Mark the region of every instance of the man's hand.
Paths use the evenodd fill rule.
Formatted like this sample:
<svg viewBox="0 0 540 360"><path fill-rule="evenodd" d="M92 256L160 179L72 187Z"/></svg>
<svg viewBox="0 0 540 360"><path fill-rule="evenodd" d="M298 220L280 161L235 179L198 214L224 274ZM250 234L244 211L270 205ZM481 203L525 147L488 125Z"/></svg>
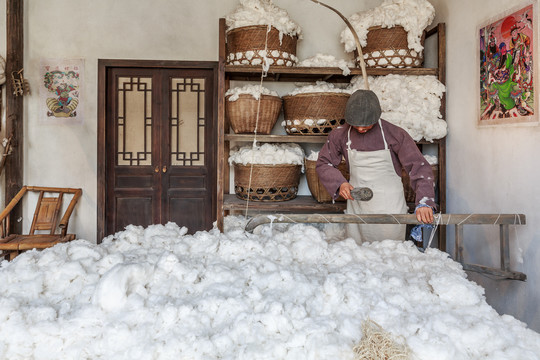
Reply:
<svg viewBox="0 0 540 360"><path fill-rule="evenodd" d="M345 199L346 200L354 200L354 199L351 194L351 190L354 188L350 183L346 182L345 182L341 184L339 190L339 195Z"/></svg>
<svg viewBox="0 0 540 360"><path fill-rule="evenodd" d="M415 211L416 217L419 222L426 223L433 223L434 219L433 213L433 209L431 207L425 206L421 206L423 207L417 207Z"/></svg>

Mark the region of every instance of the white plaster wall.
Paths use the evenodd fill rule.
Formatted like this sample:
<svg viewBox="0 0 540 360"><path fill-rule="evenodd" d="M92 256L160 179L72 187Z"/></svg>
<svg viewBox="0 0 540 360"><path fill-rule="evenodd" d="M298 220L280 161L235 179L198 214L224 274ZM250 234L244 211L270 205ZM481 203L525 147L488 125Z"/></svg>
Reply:
<svg viewBox="0 0 540 360"><path fill-rule="evenodd" d="M476 124L477 105L476 89L478 85L477 65L477 26L520 4L525 4L520 0L433 0L437 13L436 21L446 22L447 36L447 105L449 132L447 139L447 212L452 213L524 213L527 217L527 225L511 227L511 269L527 274L527 282L497 280L471 272L469 278L485 288L487 301L501 314L510 314L527 323L533 330L540 331L540 224L540 189L538 182L540 175L538 156L540 152L540 126L518 126L479 128ZM497 226L475 227L465 227L466 258L468 262L494 266L499 264L498 230ZM449 229L448 249L453 252L453 229ZM538 37L533 44L538 47Z"/></svg>

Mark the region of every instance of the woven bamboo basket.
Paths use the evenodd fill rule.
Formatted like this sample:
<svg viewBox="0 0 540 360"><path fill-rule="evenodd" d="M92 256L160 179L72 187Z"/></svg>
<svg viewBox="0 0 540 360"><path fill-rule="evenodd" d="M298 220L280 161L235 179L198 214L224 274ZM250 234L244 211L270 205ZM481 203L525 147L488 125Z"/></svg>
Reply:
<svg viewBox="0 0 540 360"><path fill-rule="evenodd" d="M401 26L395 26L391 28L383 28L379 26L368 28L367 39L367 44L363 49L364 60L367 68L406 68L421 67L423 63L423 52L418 52L408 48L407 31ZM421 40L422 45L424 44L425 34L423 34Z"/></svg>
<svg viewBox="0 0 540 360"><path fill-rule="evenodd" d="M278 66L292 66L296 64L298 60L296 56L297 37L283 34L281 41L279 31L272 26L267 35L267 25L255 25L236 28L227 32L226 47L226 61L228 65L259 65L263 64L266 48L266 57L271 65Z"/></svg>
<svg viewBox="0 0 540 360"><path fill-rule="evenodd" d="M291 200L297 196L301 170L301 165L282 164L272 165L268 165L256 164L250 165L234 164L234 174L235 192L237 197L243 200L258 201L268 201L275 202Z"/></svg>
<svg viewBox="0 0 540 360"><path fill-rule="evenodd" d="M402 180L404 191L405 198L408 203L414 203L416 200L416 194L414 190L411 186L410 183L410 179L408 174L403 168L402 170ZM438 178L438 164L433 164L435 165L431 165L431 166L433 173L433 178L434 184L437 184Z"/></svg>
<svg viewBox="0 0 540 360"><path fill-rule="evenodd" d="M260 101L249 94L240 94L236 101L228 101L230 95L226 99L226 115L234 132L238 134L253 133L257 127L257 134L269 134L274 126L280 114L282 105L282 101L280 97L269 95L260 95Z"/></svg>
<svg viewBox="0 0 540 360"><path fill-rule="evenodd" d="M305 159L306 179L307 179L308 187L313 197L317 202L322 203L332 202L332 197L321 183L316 170L316 161L312 160ZM349 173L348 168L345 161L343 161L338 165L338 169L348 181L349 179ZM340 196L335 200L342 202L346 200Z"/></svg>
<svg viewBox="0 0 540 360"><path fill-rule="evenodd" d="M315 93L305 93L294 95L288 95L283 97L283 106L285 123L284 126L287 134L294 135L325 135L336 127L345 123L345 112L346 104L351 94L343 93L321 92Z"/></svg>

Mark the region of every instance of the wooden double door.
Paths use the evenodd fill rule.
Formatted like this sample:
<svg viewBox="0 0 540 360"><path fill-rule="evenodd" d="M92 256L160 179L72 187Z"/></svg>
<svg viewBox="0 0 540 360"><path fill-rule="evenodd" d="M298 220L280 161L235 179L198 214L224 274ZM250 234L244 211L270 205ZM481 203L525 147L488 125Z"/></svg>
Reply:
<svg viewBox="0 0 540 360"><path fill-rule="evenodd" d="M164 224L170 221L187 227L190 233L211 228L216 216L216 158L215 154L216 132L216 105L217 64L210 63L161 62L157 64L143 61L126 64L100 60L100 79L106 82L103 144L98 144L104 154L104 163L97 165L105 167L100 183L104 185L104 189L100 189L102 203L98 204L98 219L98 241L104 236L123 230L129 224L147 226L151 224ZM99 222L104 229L100 230Z"/></svg>

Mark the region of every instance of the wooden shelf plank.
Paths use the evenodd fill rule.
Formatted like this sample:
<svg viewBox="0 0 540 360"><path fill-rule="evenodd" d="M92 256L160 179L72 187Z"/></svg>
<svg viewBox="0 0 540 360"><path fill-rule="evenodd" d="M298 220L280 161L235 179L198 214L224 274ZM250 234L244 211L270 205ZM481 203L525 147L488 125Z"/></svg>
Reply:
<svg viewBox="0 0 540 360"><path fill-rule="evenodd" d="M326 135L319 136L315 135L257 135L257 140L260 142L271 142L294 143L325 143L327 138ZM225 141L252 142L255 136L251 134L225 134Z"/></svg>
<svg viewBox="0 0 540 360"><path fill-rule="evenodd" d="M257 135L257 140L260 142L271 142L294 143L325 143L328 135ZM252 142L255 136L251 134L240 134L228 133L224 135L225 141ZM435 139L432 141L422 140L415 142L418 144L437 144L441 142L444 138L442 139Z"/></svg>
<svg viewBox="0 0 540 360"><path fill-rule="evenodd" d="M284 82L297 81L301 81L312 82L317 81L340 82L349 82L352 76L362 75L361 69L357 68L350 68L351 73L348 75L343 75L343 70L335 67L305 67L271 66L268 71L265 81L280 81ZM247 81L260 80L262 70L260 66L242 65L225 65L225 73L230 80ZM438 76L439 70L435 68L367 68L367 75L380 76L391 74L406 75L429 75Z"/></svg>
<svg viewBox="0 0 540 360"><path fill-rule="evenodd" d="M249 201L249 209L258 212L262 211L277 212L304 212L311 213L315 212L330 213L342 213L346 207L346 202L326 203L318 203L311 195L298 195L295 199L281 202L273 202ZM246 201L239 199L233 194L225 194L223 208L229 211L245 211L246 207Z"/></svg>

